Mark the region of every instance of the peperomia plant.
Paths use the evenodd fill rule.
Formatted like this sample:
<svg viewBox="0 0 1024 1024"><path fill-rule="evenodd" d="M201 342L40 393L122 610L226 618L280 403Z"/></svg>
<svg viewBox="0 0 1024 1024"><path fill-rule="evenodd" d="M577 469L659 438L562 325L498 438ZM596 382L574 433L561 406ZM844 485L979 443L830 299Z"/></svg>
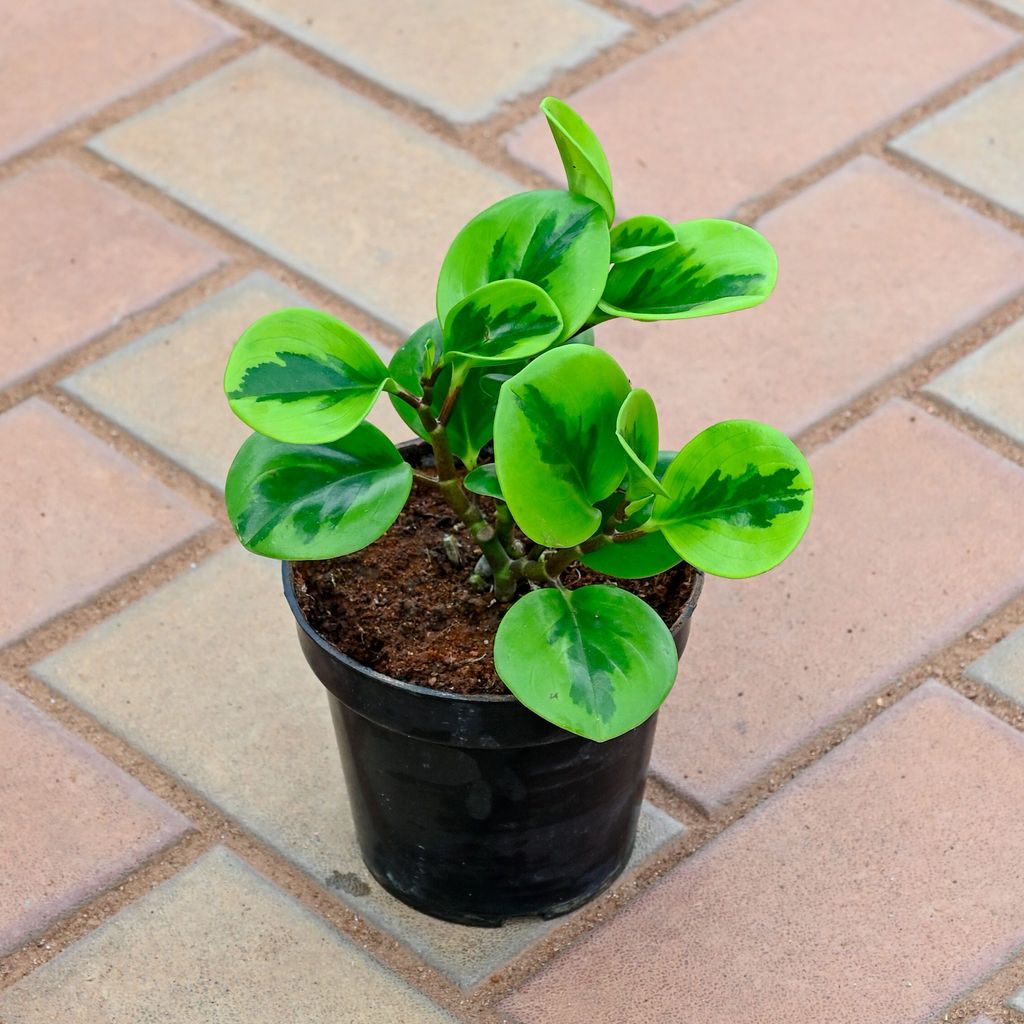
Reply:
<svg viewBox="0 0 1024 1024"><path fill-rule="evenodd" d="M594 346L592 327L615 316L648 321L700 317L755 306L771 294L778 264L769 242L745 224L709 219L672 224L648 214L616 223L609 163L594 133L569 105L549 97L541 103L566 170L569 189L532 191L506 198L476 216L459 232L440 267L435 317L413 333L386 366L360 334L325 313L287 309L258 320L239 338L227 365L224 388L233 411L256 431L242 446L226 479L226 506L241 543L258 554L280 559L327 559L352 553L380 538L400 515L415 476L442 495L480 550L466 584L487 589L508 606L494 639L494 667L510 691L538 715L572 732L601 742L646 721L668 694L678 669L673 637L657 613L641 599L614 585L563 586L562 574L577 561L607 576L629 579L655 575L685 561L709 574L737 578L764 573L785 559L800 541L812 512L812 480L802 453L781 433L756 421L732 420L709 427L676 452L660 450L657 412L648 392L634 388L612 356ZM366 417L383 391L433 453L431 472L415 469ZM493 440L493 462L480 455Z"/></svg>

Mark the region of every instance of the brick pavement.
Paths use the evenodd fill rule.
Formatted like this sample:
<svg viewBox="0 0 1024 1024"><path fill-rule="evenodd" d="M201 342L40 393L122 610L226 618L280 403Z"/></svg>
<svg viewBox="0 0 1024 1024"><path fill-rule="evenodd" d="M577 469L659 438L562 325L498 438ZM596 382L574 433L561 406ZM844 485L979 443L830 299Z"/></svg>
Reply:
<svg viewBox="0 0 1024 1024"><path fill-rule="evenodd" d="M188 1021L546 1022L821 1024L1022 1024L1024 1014L1024 837L1017 808L1024 783L1024 223L1024 3L1007 0L535 0L521 3L389 0L348 10L322 0L41 0L0 14L0 122L0 504L8 531L0 627L0 1022ZM242 325L276 305L311 304L351 321L385 353L430 312L433 275L450 236L471 213L511 190L541 185L557 172L535 105L549 91L578 104L606 142L624 212L737 216L757 224L780 251L780 288L764 308L715 320L603 327L600 340L660 402L667 443L727 416L759 416L793 433L818 475L817 516L807 543L784 569L757 581L706 588L679 683L662 716L640 845L629 872L604 898L568 919L485 932L430 921L400 906L368 880L354 848L323 697L301 661L271 567L237 550L219 504L224 471L241 433L219 396L223 358ZM398 440L405 429L383 405L375 422Z"/></svg>

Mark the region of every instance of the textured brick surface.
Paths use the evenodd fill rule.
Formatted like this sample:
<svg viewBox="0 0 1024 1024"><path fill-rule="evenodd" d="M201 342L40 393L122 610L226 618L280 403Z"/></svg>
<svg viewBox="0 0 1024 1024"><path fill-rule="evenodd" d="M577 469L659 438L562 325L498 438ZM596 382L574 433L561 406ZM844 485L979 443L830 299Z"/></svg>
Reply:
<svg viewBox="0 0 1024 1024"><path fill-rule="evenodd" d="M508 179L390 115L282 53L265 48L243 58L148 111L105 132L94 145L98 151L144 177L228 228L392 323L411 329L432 317L437 269L454 235L470 216L518 187Z"/></svg>
<svg viewBox="0 0 1024 1024"><path fill-rule="evenodd" d="M6 6L0 16L0 94L9 98L0 108L0 160L32 144L102 106L148 84L235 35L227 25L192 4L178 0L37 0Z"/></svg>
<svg viewBox="0 0 1024 1024"><path fill-rule="evenodd" d="M0 186L0 293L4 296L0 308L0 387L12 382L110 328L128 315L154 304L213 269L221 261L218 253L115 189L94 180L62 161L52 160Z"/></svg>
<svg viewBox="0 0 1024 1024"><path fill-rule="evenodd" d="M0 867L0 955L8 952L111 885L186 830L187 821L77 737L73 736L0 682Z"/></svg>
<svg viewBox="0 0 1024 1024"><path fill-rule="evenodd" d="M470 4L463 0L383 0L373 3L339 4L332 0L231 0L334 59L455 121L474 121L493 113L502 102L544 84L557 70L574 67L626 33L627 25L579 0L477 0Z"/></svg>
<svg viewBox="0 0 1024 1024"><path fill-rule="evenodd" d="M413 913L381 890L366 872L357 850L327 705L321 688L301 658L292 618L280 593L280 566L232 548L172 583L37 666L36 673L274 845L347 902L399 936L462 986L475 984L543 934L548 926L533 921L497 930L467 929ZM648 807L634 864L681 830L673 820Z"/></svg>
<svg viewBox="0 0 1024 1024"><path fill-rule="evenodd" d="M812 456L816 505L810 530L796 553L775 572L748 581L707 580L679 679L662 712L655 749L655 767L700 800L711 804L724 800L784 755L928 654L942 647L1024 586L1024 471L910 404L894 401Z"/></svg>
<svg viewBox="0 0 1024 1024"><path fill-rule="evenodd" d="M5 644L181 543L210 522L207 517L39 399L31 399L0 416L0 521L12 543L4 547L4 576L7 583L0 591L0 642Z"/></svg>
<svg viewBox="0 0 1024 1024"><path fill-rule="evenodd" d="M1024 939L1020 908L1024 895L1024 819L1007 813L1003 795L1024 788L1024 740L1017 732L937 684L927 684L803 774L767 804L692 857L626 911L560 959L507 1004L525 1024L561 1023L570 1004L575 1019L601 1024L646 1024L651 1021L770 1024L901 1024L927 1020L1011 955Z"/></svg>
<svg viewBox="0 0 1024 1024"><path fill-rule="evenodd" d="M1021 113L1024 108L1024 67L1018 66L913 129L894 143L895 147L973 190L1020 214L1024 214L1024 178L1019 170L1024 163L1024 133L1020 129Z"/></svg>
<svg viewBox="0 0 1024 1024"><path fill-rule="evenodd" d="M624 0L628 5L643 11L656 17L660 17L686 7L700 7L705 5L706 0Z"/></svg>
<svg viewBox="0 0 1024 1024"><path fill-rule="evenodd" d="M735 4L569 98L594 127L609 153L622 213L652 212L672 218L720 215L747 198L763 192L901 111L1007 47L1015 34L952 0L835 0L829 3L809 3L805 0L750 0ZM535 118L511 139L512 154L557 176L562 173L545 125ZM913 40L913 59L908 57L909 40Z"/></svg>
<svg viewBox="0 0 1024 1024"><path fill-rule="evenodd" d="M928 387L929 391L944 398L978 419L1024 443L1024 394L1019 383L1024 377L1024 321L1018 321L1014 325L943 373Z"/></svg>
<svg viewBox="0 0 1024 1024"><path fill-rule="evenodd" d="M215 487L222 488L231 459L251 430L231 413L223 394L223 371L231 347L245 328L261 316L284 307L309 305L303 297L265 275L257 272L196 307L172 325L155 330L136 342L90 365L63 383L62 387L181 464ZM369 418L398 441L412 435L384 396ZM380 347L381 356L387 361L389 353Z"/></svg>
<svg viewBox="0 0 1024 1024"><path fill-rule="evenodd" d="M1024 707L1024 627L1020 627L990 649L967 668L967 675L995 689Z"/></svg>
<svg viewBox="0 0 1024 1024"><path fill-rule="evenodd" d="M101 1021L131 1024L172 1021L178 1024L415 1024L453 1023L453 1018L390 973L321 920L230 853L218 847L0 996L0 1015L7 1024L96 1024Z"/></svg>
<svg viewBox="0 0 1024 1024"><path fill-rule="evenodd" d="M757 418L794 434L923 354L1024 286L1024 240L871 158L861 157L764 217L757 225L778 250L781 271L777 290L763 306L748 311L705 319L654 324L615 320L599 328L600 344L620 360L636 385L649 389L656 399L666 446L677 447L709 424L728 418Z"/></svg>

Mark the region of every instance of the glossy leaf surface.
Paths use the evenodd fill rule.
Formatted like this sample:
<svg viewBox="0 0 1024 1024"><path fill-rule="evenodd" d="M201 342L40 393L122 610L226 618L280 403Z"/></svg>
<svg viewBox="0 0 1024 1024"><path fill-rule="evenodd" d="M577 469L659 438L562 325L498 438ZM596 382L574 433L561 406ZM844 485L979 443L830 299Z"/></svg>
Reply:
<svg viewBox="0 0 1024 1024"><path fill-rule="evenodd" d="M546 118L564 167L570 191L590 198L602 208L609 224L614 221L615 208L610 167L603 149L595 133L579 114L561 99L550 96L541 101L540 108Z"/></svg>
<svg viewBox="0 0 1024 1024"><path fill-rule="evenodd" d="M605 314L641 320L681 319L717 314L751 307L763 301L773 290L777 274L777 259L771 246L759 233L744 225L725 220L698 220L676 225L677 242L612 267L599 307Z"/></svg>
<svg viewBox="0 0 1024 1024"><path fill-rule="evenodd" d="M671 633L656 612L642 600L617 587L592 584L573 591L551 588L534 591L520 599L503 617L495 638L494 657L497 672L511 692L532 711L561 728L597 741L608 740L642 724L663 703L677 675L678 659Z"/></svg>
<svg viewBox="0 0 1024 1024"><path fill-rule="evenodd" d="M532 541L555 547L569 547L587 538L601 525L601 514L593 505L613 492L625 476L626 456L614 432L618 411L629 390L628 379L613 358L601 350L579 344L557 347L536 358L501 388L495 420L495 462L500 485L515 520Z"/></svg>
<svg viewBox="0 0 1024 1024"><path fill-rule="evenodd" d="M353 329L326 314L308 309L285 309L259 319L242 334L229 357L223 384L232 410L249 426L267 436L290 443L317 443L337 440L362 422L373 406L388 377L387 368L371 346Z"/></svg>
<svg viewBox="0 0 1024 1024"><path fill-rule="evenodd" d="M602 209L589 199L560 190L542 190L518 194L500 201L472 219L456 237L445 258L437 281L437 313L442 323L457 304L485 284L511 278L532 282L546 292L558 308L563 318L562 339L574 335L600 300L608 273L610 247L608 227Z"/></svg>
<svg viewBox="0 0 1024 1024"><path fill-rule="evenodd" d="M444 327L444 361L459 364L458 376L469 366L513 361L534 356L552 345L562 334L562 320L559 310L543 290L530 282L518 280L503 280L484 285L455 306L447 316Z"/></svg>
<svg viewBox="0 0 1024 1024"><path fill-rule="evenodd" d="M468 466L474 466L481 449L491 440L499 384L489 379L497 375L505 379L501 371L518 370L519 364L482 367L469 371L447 425L448 434L453 453ZM441 330L435 319L421 326L395 353L389 367L390 374L406 390L418 397L422 396L421 378L431 350L440 357L442 346ZM390 394L394 409L415 434L426 440L427 434L416 411L404 401ZM434 385L431 409L435 416L439 414L452 381L452 367L444 367Z"/></svg>
<svg viewBox="0 0 1024 1024"><path fill-rule="evenodd" d="M651 524L660 528L673 548L688 562L708 573L735 578L754 576L772 569L790 554L806 531L812 512L812 475L803 454L787 437L775 429L754 421L734 420L717 424L700 433L680 451L665 473L662 483L670 497L656 497Z"/></svg>
<svg viewBox="0 0 1024 1024"><path fill-rule="evenodd" d="M473 493L501 500L505 500L497 477L495 466L492 462L478 466L464 477L464 486Z"/></svg>
<svg viewBox="0 0 1024 1024"><path fill-rule="evenodd" d="M612 228L610 237L611 243L611 259L613 263L626 262L653 251L672 245L677 241L674 227L662 218L651 215L640 215L625 220Z"/></svg>
<svg viewBox="0 0 1024 1024"><path fill-rule="evenodd" d="M668 542L661 531L656 531L626 542L611 544L585 555L581 560L585 566L609 576L625 579L638 579L657 575L680 563L683 559Z"/></svg>
<svg viewBox="0 0 1024 1024"><path fill-rule="evenodd" d="M384 434L366 422L335 443L315 445L290 445L254 433L242 446L229 469L225 492L228 515L243 546L258 554L281 559L323 559L337 557L361 549L381 536L398 517L410 493L413 471Z"/></svg>
<svg viewBox="0 0 1024 1024"><path fill-rule="evenodd" d="M650 394L642 389L634 389L627 397L620 409L617 418L616 430L617 436L628 458L626 498L630 503L647 495L665 493L654 471L658 459L659 428L656 408Z"/></svg>

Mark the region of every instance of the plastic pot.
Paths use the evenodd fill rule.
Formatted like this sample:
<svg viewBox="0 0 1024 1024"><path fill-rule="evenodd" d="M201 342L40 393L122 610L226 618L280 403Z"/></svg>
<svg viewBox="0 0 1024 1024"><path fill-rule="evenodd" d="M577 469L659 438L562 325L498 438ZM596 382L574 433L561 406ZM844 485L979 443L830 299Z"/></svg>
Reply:
<svg viewBox="0 0 1024 1024"><path fill-rule="evenodd" d="M284 593L297 622L300 644L308 663L327 690L359 845L368 870L392 895L426 914L463 924L497 926L516 916L552 917L575 910L609 886L627 864L633 847L657 716L618 738L600 744L568 733L538 717L510 695L464 696L397 680L364 667L321 638L307 622L296 601L290 562L283 565ZM672 628L678 652L683 653L703 579L698 573L690 597Z"/></svg>

